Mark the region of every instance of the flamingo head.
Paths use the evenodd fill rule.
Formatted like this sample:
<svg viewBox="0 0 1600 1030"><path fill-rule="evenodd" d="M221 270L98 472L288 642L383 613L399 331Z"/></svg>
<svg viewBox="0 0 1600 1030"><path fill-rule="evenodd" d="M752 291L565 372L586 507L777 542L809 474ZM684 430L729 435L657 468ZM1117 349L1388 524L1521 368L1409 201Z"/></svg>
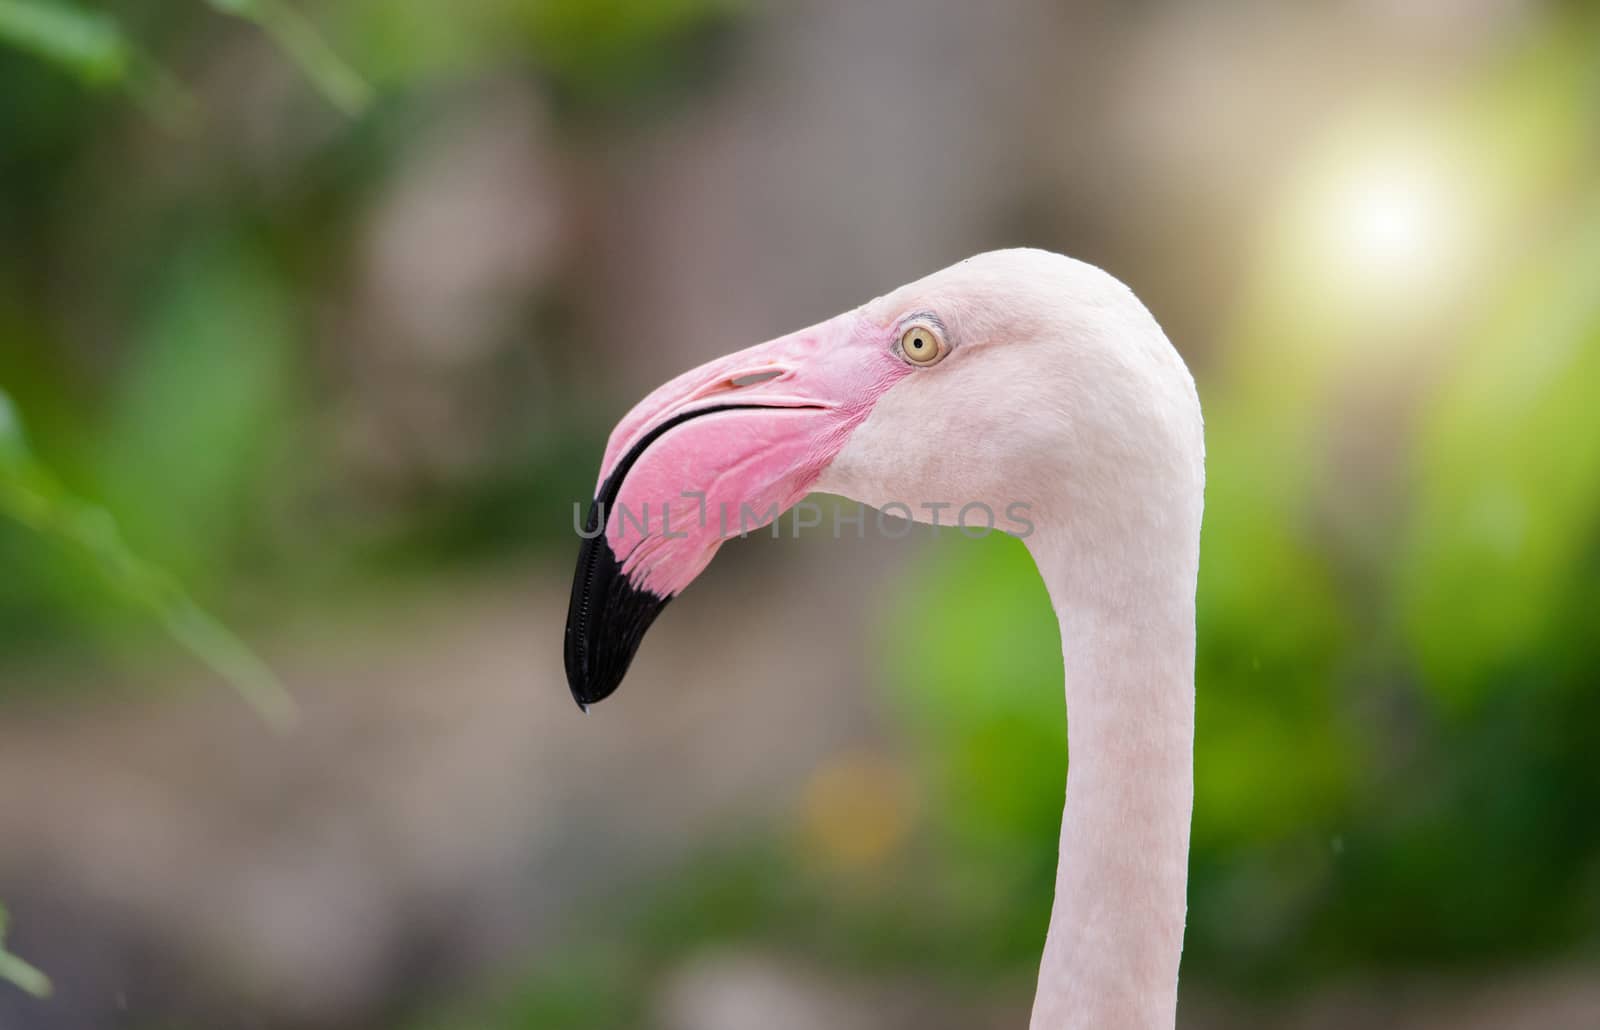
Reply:
<svg viewBox="0 0 1600 1030"><path fill-rule="evenodd" d="M610 434L584 530L566 627L564 661L573 697L585 708L616 690L645 633L663 607L705 569L723 541L768 524L815 488L881 507L892 504L921 521L977 503L992 513L1025 510L1024 524L1072 500L1071 483L1093 483L1107 461L1127 461L1127 447L1117 445L1128 408L1152 410L1151 389L1170 389L1194 402L1192 381L1148 313L1120 282L1089 265L1036 249L980 254L816 325L711 361L660 386L630 411Z"/></svg>

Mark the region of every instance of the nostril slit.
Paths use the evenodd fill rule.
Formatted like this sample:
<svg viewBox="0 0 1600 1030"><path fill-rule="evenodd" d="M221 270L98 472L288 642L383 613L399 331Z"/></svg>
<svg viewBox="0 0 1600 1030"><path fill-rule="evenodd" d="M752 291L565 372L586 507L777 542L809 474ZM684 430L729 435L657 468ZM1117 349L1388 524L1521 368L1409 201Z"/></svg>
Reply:
<svg viewBox="0 0 1600 1030"><path fill-rule="evenodd" d="M769 381L778 377L784 373L782 369L774 369L735 377L729 380L730 384L735 388L741 388L755 385Z"/></svg>

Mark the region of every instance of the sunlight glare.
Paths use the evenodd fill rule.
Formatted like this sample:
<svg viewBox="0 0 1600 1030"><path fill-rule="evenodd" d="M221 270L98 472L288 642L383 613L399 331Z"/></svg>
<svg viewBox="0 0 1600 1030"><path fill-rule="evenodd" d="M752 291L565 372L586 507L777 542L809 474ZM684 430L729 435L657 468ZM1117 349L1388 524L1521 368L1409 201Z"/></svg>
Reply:
<svg viewBox="0 0 1600 1030"><path fill-rule="evenodd" d="M1346 137L1311 162L1296 194L1288 244L1308 288L1344 310L1380 310L1389 315L1426 316L1460 296L1469 279L1474 206L1460 159L1438 140L1413 126L1410 131L1367 132Z"/></svg>

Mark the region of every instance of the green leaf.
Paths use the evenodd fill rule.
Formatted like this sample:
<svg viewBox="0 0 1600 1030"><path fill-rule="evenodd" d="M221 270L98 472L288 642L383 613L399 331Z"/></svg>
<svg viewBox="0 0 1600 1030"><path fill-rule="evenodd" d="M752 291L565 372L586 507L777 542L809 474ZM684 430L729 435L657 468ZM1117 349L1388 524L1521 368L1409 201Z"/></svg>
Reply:
<svg viewBox="0 0 1600 1030"><path fill-rule="evenodd" d="M132 51L115 20L105 12L84 10L61 3L45 3L34 0L0 0L0 38L40 57L71 69L86 81L97 83L116 81L125 76Z"/></svg>
<svg viewBox="0 0 1600 1030"><path fill-rule="evenodd" d="M48 977L36 968L6 950L4 943L8 920L8 915L3 905L0 905L0 981L7 981L34 997L45 998L52 994L53 987Z"/></svg>

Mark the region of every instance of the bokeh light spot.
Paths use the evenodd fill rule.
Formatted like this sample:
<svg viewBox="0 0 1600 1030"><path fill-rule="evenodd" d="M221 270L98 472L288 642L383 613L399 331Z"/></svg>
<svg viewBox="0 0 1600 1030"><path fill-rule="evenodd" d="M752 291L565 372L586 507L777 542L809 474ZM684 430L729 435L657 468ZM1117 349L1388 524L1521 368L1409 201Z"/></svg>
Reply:
<svg viewBox="0 0 1600 1030"><path fill-rule="evenodd" d="M1287 217L1273 250L1295 274L1294 293L1317 297L1341 318L1380 315L1391 322L1434 317L1468 292L1479 257L1486 211L1472 178L1472 161L1429 121L1419 118L1416 124L1365 126L1335 134L1325 146L1315 148L1291 186Z"/></svg>
<svg viewBox="0 0 1600 1030"><path fill-rule="evenodd" d="M896 763L881 755L853 751L833 758L816 772L803 792L800 815L802 831L812 851L829 866L841 869L868 869L879 865L894 853L910 831L913 821L912 793L906 774Z"/></svg>

